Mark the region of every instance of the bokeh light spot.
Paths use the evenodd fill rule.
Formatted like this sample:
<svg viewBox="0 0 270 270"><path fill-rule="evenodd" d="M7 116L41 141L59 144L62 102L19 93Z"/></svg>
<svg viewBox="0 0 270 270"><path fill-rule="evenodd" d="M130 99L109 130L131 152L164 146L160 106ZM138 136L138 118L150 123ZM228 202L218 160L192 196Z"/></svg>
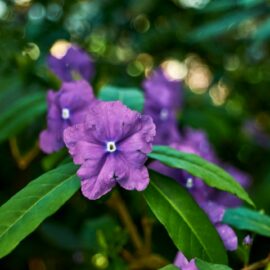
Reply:
<svg viewBox="0 0 270 270"><path fill-rule="evenodd" d="M166 77L170 80L181 80L185 78L188 72L188 70L186 64L174 59L170 59L172 60L167 60L162 63L162 65L161 65L165 73Z"/></svg>
<svg viewBox="0 0 270 270"><path fill-rule="evenodd" d="M53 45L50 50L50 52L54 57L59 59L63 58L66 54L69 48L72 46L71 43L65 40L57 40Z"/></svg>
<svg viewBox="0 0 270 270"><path fill-rule="evenodd" d="M108 259L106 256L100 253L95 254L92 258L92 262L94 265L96 267L100 269L105 269L107 268L109 264Z"/></svg>

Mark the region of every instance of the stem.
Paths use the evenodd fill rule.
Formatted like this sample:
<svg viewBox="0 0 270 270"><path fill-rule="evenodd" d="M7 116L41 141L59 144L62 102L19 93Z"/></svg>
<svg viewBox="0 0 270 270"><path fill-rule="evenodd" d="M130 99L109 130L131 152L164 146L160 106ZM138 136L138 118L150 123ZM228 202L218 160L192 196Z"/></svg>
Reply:
<svg viewBox="0 0 270 270"><path fill-rule="evenodd" d="M29 165L39 153L40 152L38 144L38 142L36 142L34 146L24 155L21 154L18 145L16 137L13 137L9 139L10 146L12 155L16 162L19 168L23 170L27 168Z"/></svg>
<svg viewBox="0 0 270 270"><path fill-rule="evenodd" d="M135 248L139 252L141 252L143 248L143 243L136 227L132 220L124 201L123 201L118 192L114 192L111 196L109 200L107 202L108 205L117 212L122 222L125 226L130 236L132 241Z"/></svg>
<svg viewBox="0 0 270 270"><path fill-rule="evenodd" d="M263 267L267 266L267 265L270 261L270 255L269 253L268 257L260 261L256 262L253 264L246 266L243 268L241 269L244 270L254 270L259 269Z"/></svg>
<svg viewBox="0 0 270 270"><path fill-rule="evenodd" d="M146 254L150 254L152 249L152 236L153 220L149 219L148 217L144 217L142 220L142 226L144 233L145 250Z"/></svg>

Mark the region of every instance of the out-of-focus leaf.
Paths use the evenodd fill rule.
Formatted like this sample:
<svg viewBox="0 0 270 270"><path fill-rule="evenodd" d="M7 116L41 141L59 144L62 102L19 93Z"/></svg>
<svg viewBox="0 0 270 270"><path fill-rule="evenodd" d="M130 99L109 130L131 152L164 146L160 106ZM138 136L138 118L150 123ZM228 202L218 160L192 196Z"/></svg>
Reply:
<svg viewBox="0 0 270 270"><path fill-rule="evenodd" d="M225 265L215 264L209 263L201 260L197 258L196 258L195 262L197 267L198 267L199 270L232 270L231 268Z"/></svg>
<svg viewBox="0 0 270 270"><path fill-rule="evenodd" d="M20 80L14 78L15 75L8 77L1 77L0 80L0 86L1 84L0 93L0 115L16 101L20 97L22 93L21 88L22 88Z"/></svg>
<svg viewBox="0 0 270 270"><path fill-rule="evenodd" d="M142 91L139 90L141 89L135 88L124 88L107 85L102 88L99 93L99 97L101 100L108 101L114 101L118 100L120 101L128 107L133 110L139 111L140 113L143 109L144 103L144 97Z"/></svg>
<svg viewBox="0 0 270 270"><path fill-rule="evenodd" d="M24 188L16 194L3 205L0 208L0 259L9 253L28 235L37 228L42 221L55 212L80 188L80 182L75 174L76 170L76 166L73 164L67 164L46 173L31 182Z"/></svg>
<svg viewBox="0 0 270 270"><path fill-rule="evenodd" d="M253 38L254 40L258 41L262 41L269 38L270 36L270 18L268 18L259 25L254 33Z"/></svg>
<svg viewBox="0 0 270 270"><path fill-rule="evenodd" d="M196 29L189 34L191 41L200 41L212 38L220 35L224 35L226 33L239 26L239 22L240 23L248 19L254 18L258 16L261 12L261 10L240 10L242 11L237 11L227 14L221 18L212 22L206 24Z"/></svg>
<svg viewBox="0 0 270 270"><path fill-rule="evenodd" d="M33 121L36 117L46 112L46 106L45 97L44 93L35 93L37 94L32 94L19 99L19 100L14 103L10 107L0 114L0 142L6 139L11 136L16 135L20 131L27 125Z"/></svg>
<svg viewBox="0 0 270 270"><path fill-rule="evenodd" d="M179 270L179 268L172 264L168 265L164 267L160 268L160 270Z"/></svg>
<svg viewBox="0 0 270 270"><path fill-rule="evenodd" d="M77 236L73 233L71 229L59 223L45 222L47 223L42 224L39 230L39 231L44 238L51 243L56 246L62 249L67 250L75 250L81 248L81 244Z"/></svg>
<svg viewBox="0 0 270 270"><path fill-rule="evenodd" d="M229 192L235 195L241 199L254 206L254 204L246 192L239 183L232 178L229 174L219 167L213 164L194 154L186 153L177 150L166 146L154 146L152 151L149 155L149 157L158 160L168 166L175 168L182 169L187 171L193 175L203 180L206 184L210 186L224 191Z"/></svg>
<svg viewBox="0 0 270 270"><path fill-rule="evenodd" d="M239 1L231 0L220 0L216 1L210 1L208 5L201 11L204 12L211 12L226 11L226 10L239 7L243 8L244 7L248 8L256 6L264 2L264 0L237 0Z"/></svg>
<svg viewBox="0 0 270 270"><path fill-rule="evenodd" d="M225 249L221 240L216 230L204 212L196 203L188 191L183 188L176 182L171 179L153 171L150 171L150 176L151 180L149 186L144 192L145 197L149 205L153 212L159 220L166 228L171 238L179 250L180 250L189 258L198 257L202 259L216 263L227 263L227 257Z"/></svg>
<svg viewBox="0 0 270 270"><path fill-rule="evenodd" d="M248 209L249 208L239 207L241 208L228 209L226 210L223 218L223 222L241 230L248 230L256 233L262 235L270 237L270 217L261 213L260 212Z"/></svg>

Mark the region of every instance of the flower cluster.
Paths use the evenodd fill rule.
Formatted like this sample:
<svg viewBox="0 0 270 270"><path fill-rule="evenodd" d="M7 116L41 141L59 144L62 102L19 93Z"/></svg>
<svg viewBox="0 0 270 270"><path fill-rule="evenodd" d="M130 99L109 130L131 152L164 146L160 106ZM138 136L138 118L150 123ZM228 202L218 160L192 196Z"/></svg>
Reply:
<svg viewBox="0 0 270 270"><path fill-rule="evenodd" d="M63 82L61 89L57 92L50 90L47 97L48 108L47 121L47 129L40 134L40 148L47 153L51 153L58 150L64 146L68 148L69 152L73 158L75 164L82 165L77 173L81 180L81 189L85 197L94 200L99 198L108 192L117 184L128 190L142 190L146 188L149 182L148 170L144 165L147 159L147 155L151 150L152 144L156 131L152 118L129 109L119 102L104 102L96 100L93 93L92 88L85 80L77 81ZM73 46L72 46L61 60L54 59L52 55L49 59L51 67L63 80L70 81L71 69L78 71L84 79L89 76L90 66L90 61L87 61L85 53Z"/></svg>
<svg viewBox="0 0 270 270"><path fill-rule="evenodd" d="M158 69L144 83L146 94L145 112L149 113L153 118L157 128L157 136L155 142L157 144L167 145L183 152L192 153L198 155L211 162L218 164L229 172L243 187L247 188L250 183L249 177L244 173L233 167L223 163L219 160L207 138L206 134L202 131L196 130L189 128L180 133L177 127L177 112L180 108L181 87L179 82L171 81L167 78L162 70ZM198 204L205 212L208 216L210 220L215 226L225 246L229 250L233 250L237 249L238 241L236 234L228 225L222 224L223 215L226 208L239 206L240 200L228 193L219 191L206 185L202 180L195 177L184 171L168 167L155 160L148 166L151 168L178 181L181 185L187 188ZM182 253L179 253L180 269L197 269L193 261L188 262ZM163 110L167 111L166 118L162 115Z"/></svg>
<svg viewBox="0 0 270 270"><path fill-rule="evenodd" d="M145 163L147 159L147 154L152 150L152 143L166 145L181 151L198 155L209 161L224 167L246 189L250 183L249 177L237 169L220 161L208 140L204 132L187 128L181 134L178 128L177 116L182 104L182 89L180 81L170 79L161 67L155 71L142 83L145 91L145 100L144 115L131 110L119 102L105 102L97 100L94 96L92 88L87 81L93 74L94 70L91 58L83 51L74 45L70 45L64 55L59 58L52 55L48 58L49 67L63 82L59 92L49 90L47 98L48 107L47 124L47 129L40 134L40 148L47 153L53 153L66 145L73 159L74 163L80 165L77 174L81 180L81 187L83 195L89 199L95 200L112 190L114 186L118 185L128 190L144 190L149 182L149 175ZM181 185L187 188L198 204L206 213L222 239L225 247L229 250L236 250L238 243L237 236L230 227L222 223L223 216L226 208L238 206L241 202L234 196L207 186L202 180L184 171L168 167L155 160L149 167L176 180ZM197 270L194 260L188 261L180 251L176 259L175 264L185 270ZM78 77L85 80L73 81Z"/></svg>

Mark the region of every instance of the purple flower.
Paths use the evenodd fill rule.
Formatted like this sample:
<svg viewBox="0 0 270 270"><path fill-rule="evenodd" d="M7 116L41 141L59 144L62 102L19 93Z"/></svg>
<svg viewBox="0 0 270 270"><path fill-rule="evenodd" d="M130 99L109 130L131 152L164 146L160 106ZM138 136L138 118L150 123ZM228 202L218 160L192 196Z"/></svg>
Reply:
<svg viewBox="0 0 270 270"><path fill-rule="evenodd" d="M225 224L215 224L215 226L223 242L226 249L230 251L233 251L237 249L238 245L238 239L235 233L232 228Z"/></svg>
<svg viewBox="0 0 270 270"><path fill-rule="evenodd" d="M165 145L171 143L180 141L180 135L178 131L177 122L176 116L181 104L182 94L180 81L176 80L169 80L166 76L163 70L160 68L151 73L153 74L143 82L143 87L145 90L145 106L144 113L150 115L156 125L157 129L157 135L154 142L156 144L160 144Z"/></svg>
<svg viewBox="0 0 270 270"><path fill-rule="evenodd" d="M57 92L51 91L53 90L48 91L47 100L48 107L47 122L47 130L45 130L40 134L40 138L39 143L42 150L47 153L51 153L58 150L64 146L63 137L63 132L66 127L82 122L84 120L85 114L88 108L95 100L91 86L85 81L76 81L74 82L69 82L63 83L61 89Z"/></svg>
<svg viewBox="0 0 270 270"><path fill-rule="evenodd" d="M181 144L185 144L187 143L193 147L199 154L201 156L205 159L211 162L217 163L218 160L214 150L213 147L209 141L206 133L202 130L198 130L190 128L187 128L184 130L185 136L184 135L185 141Z"/></svg>
<svg viewBox="0 0 270 270"><path fill-rule="evenodd" d="M49 55L48 60L48 66L62 81L67 82L72 81L76 78L88 80L94 75L94 66L93 61L89 55L84 51L75 45L70 45L63 57L59 58L53 55Z"/></svg>
<svg viewBox="0 0 270 270"><path fill-rule="evenodd" d="M210 201L206 202L198 202L199 204L204 210L208 216L210 220L214 225L216 227L217 231L221 238L223 242L226 249L232 251L237 249L238 245L238 239L235 233L232 229L232 228L227 225L221 223L224 215L225 209L226 208L222 206Z"/></svg>
<svg viewBox="0 0 270 270"><path fill-rule="evenodd" d="M218 199L223 197L230 198L232 195L217 190L208 186L200 179L191 175L185 171L171 168L164 165L157 161L153 161L149 166L151 168L178 181L181 185L187 188L201 208L205 211L209 218L216 228L225 245L228 250L233 250L237 249L238 240L236 235L232 229L229 226L221 224L225 209L225 204L220 203ZM195 154L204 158L207 160L218 163L219 162L212 147L208 141L204 132L187 129L185 135L180 143L171 144L170 146L178 150L183 152Z"/></svg>
<svg viewBox="0 0 270 270"><path fill-rule="evenodd" d="M174 261L174 265L178 267L182 270L198 270L198 269L195 263L195 260L193 259L190 261L187 260L187 259L182 252L178 252Z"/></svg>
<svg viewBox="0 0 270 270"><path fill-rule="evenodd" d="M253 243L253 238L249 235L247 235L243 240L243 245L247 246L251 246Z"/></svg>
<svg viewBox="0 0 270 270"><path fill-rule="evenodd" d="M83 123L67 128L64 132L64 140L73 158L75 164L80 164L81 166L77 173L82 182L82 193L88 198L94 200L99 198L108 192L117 184L128 190L144 190L147 186L149 182L149 178L148 171L144 164L147 158L147 154L151 151L153 141L155 134L155 126L151 117L142 115L129 109L118 101L116 102L99 102L90 107L89 111Z"/></svg>

